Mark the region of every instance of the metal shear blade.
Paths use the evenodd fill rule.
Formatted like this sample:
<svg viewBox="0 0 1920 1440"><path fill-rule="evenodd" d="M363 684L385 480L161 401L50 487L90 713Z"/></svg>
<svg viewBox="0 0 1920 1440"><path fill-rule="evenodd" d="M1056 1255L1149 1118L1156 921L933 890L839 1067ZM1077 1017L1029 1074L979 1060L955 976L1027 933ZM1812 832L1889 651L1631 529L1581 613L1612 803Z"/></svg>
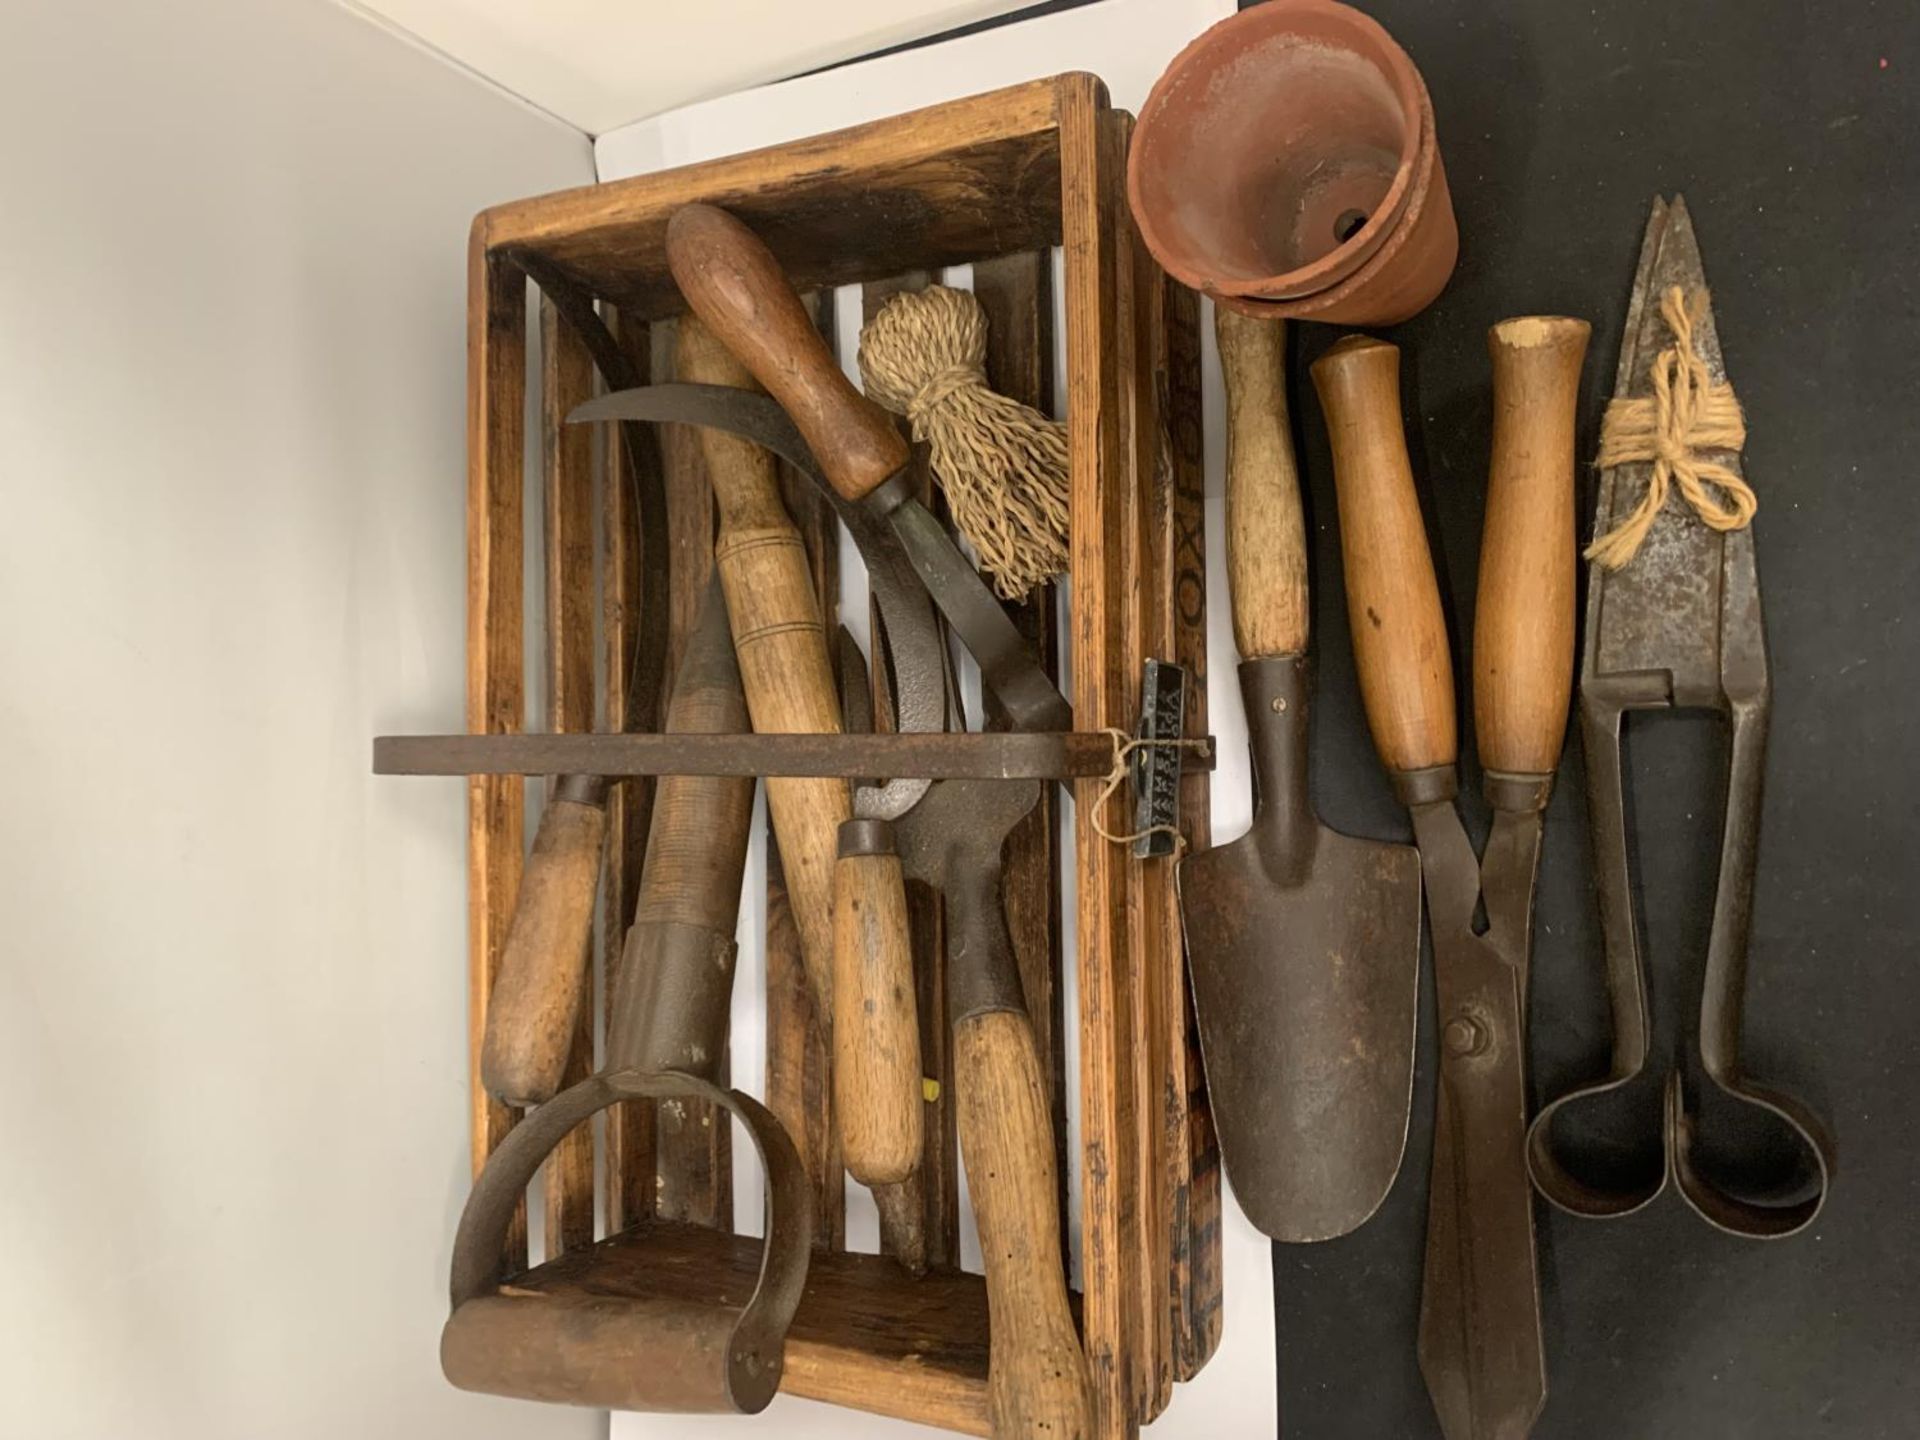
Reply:
<svg viewBox="0 0 1920 1440"><path fill-rule="evenodd" d="M1784 1237L1810 1225L1822 1206L1834 1162L1832 1145L1821 1123L1798 1101L1746 1079L1739 1062L1741 1018L1771 686L1751 529L1714 532L1675 499L1660 512L1636 557L1619 571L1590 567L1579 706L1589 785L1589 807L1614 1034L1609 1074L1552 1101L1536 1117L1528 1137L1529 1165L1541 1194L1565 1210L1594 1218L1627 1215L1651 1202L1671 1179L1691 1208L1720 1229L1752 1238ZM1788 1128L1804 1159L1802 1170L1763 1194L1737 1194L1708 1174L1700 1156L1700 1129L1678 1068L1666 1080L1662 1153L1652 1167L1624 1184L1594 1184L1575 1171L1590 1173L1556 1136L1556 1120L1634 1082L1646 1069L1650 1047L1648 992L1633 908L1620 746L1623 713L1652 707L1718 710L1731 724L1731 754L1721 852L1698 1029L1699 1057L1704 1078L1733 1101L1768 1112ZM1727 380L1698 247L1683 199L1654 202L1633 287L1615 398L1647 396L1655 359L1672 341L1660 314L1660 298L1672 286L1701 299L1693 342L1715 385ZM1640 501L1651 478L1650 462L1602 471L1596 508L1596 534L1608 531ZM1738 473L1739 456L1720 457Z"/></svg>

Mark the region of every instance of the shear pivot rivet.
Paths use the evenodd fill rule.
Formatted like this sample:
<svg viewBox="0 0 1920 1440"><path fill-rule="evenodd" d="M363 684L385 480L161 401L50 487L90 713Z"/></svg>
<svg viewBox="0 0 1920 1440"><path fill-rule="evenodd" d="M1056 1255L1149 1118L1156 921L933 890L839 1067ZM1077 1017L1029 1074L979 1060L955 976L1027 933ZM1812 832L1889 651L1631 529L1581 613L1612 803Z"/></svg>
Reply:
<svg viewBox="0 0 1920 1440"><path fill-rule="evenodd" d="M1284 713L1287 709L1287 701L1285 697L1274 697L1271 702L1271 709L1276 713Z"/></svg>
<svg viewBox="0 0 1920 1440"><path fill-rule="evenodd" d="M1443 1042L1448 1053L1458 1056L1468 1056L1479 1053L1485 1048L1486 1038L1485 1028L1476 1020L1469 1016L1460 1016L1449 1021L1444 1030Z"/></svg>

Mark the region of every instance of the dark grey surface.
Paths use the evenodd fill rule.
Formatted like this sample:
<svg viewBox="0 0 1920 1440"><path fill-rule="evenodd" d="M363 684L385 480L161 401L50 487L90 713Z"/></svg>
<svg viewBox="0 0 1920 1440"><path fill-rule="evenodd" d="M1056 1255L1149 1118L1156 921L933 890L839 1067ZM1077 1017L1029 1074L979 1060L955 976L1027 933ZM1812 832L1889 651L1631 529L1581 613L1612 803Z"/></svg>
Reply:
<svg viewBox="0 0 1920 1440"><path fill-rule="evenodd" d="M1762 501L1755 529L1776 686L1748 995L1748 1069L1812 1100L1836 1133L1841 1162L1829 1205L1813 1230L1771 1245L1720 1236L1669 1193L1638 1217L1593 1223L1539 1207L1549 1386L1540 1440L1912 1436L1920 1427L1920 1140L1912 1124L1920 1081L1920 764L1915 757L1920 625L1911 600L1920 520L1916 295L1920 290L1920 9L1908 4L1707 3L1383 0L1365 7L1392 30L1428 76L1463 238L1459 273L1433 309L1391 335L1405 349L1407 419L1461 677L1465 676L1489 439L1485 328L1506 315L1557 311L1593 321L1579 449L1589 459L1618 353L1629 285L1651 196L1683 191L1699 234L1730 375L1750 414L1747 473ZM1282 1427L1289 1438L1438 1436L1414 1353L1435 1066L1429 981L1412 1136L1399 1183L1378 1218L1342 1242L1275 1249ZM1716 853L1725 740L1712 716L1632 717L1627 756L1659 1058L1692 1033ZM1604 1070L1608 1036L1577 742L1550 811L1535 942L1532 1057L1535 1100ZM1320 688L1314 771L1322 815L1336 827L1383 837L1409 833L1374 760L1353 686L1325 432L1303 367L1336 333L1303 326L1292 386L1314 526ZM1470 693L1461 682L1461 732L1472 786ZM1582 531L1590 524L1591 478L1582 473Z"/></svg>

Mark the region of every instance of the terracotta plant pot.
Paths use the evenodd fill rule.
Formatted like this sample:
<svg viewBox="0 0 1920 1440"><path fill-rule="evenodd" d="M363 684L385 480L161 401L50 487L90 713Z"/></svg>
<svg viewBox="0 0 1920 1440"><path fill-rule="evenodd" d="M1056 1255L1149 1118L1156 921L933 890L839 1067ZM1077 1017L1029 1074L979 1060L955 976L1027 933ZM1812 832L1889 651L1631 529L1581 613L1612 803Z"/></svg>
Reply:
<svg viewBox="0 0 1920 1440"><path fill-rule="evenodd" d="M1177 56L1149 95L1135 129L1128 169L1129 200L1147 245L1170 274L1221 302L1251 314L1378 326L1404 320L1426 306L1444 287L1457 257L1457 233L1426 86L1410 59L1377 22L1336 0L1271 0L1214 25Z"/></svg>

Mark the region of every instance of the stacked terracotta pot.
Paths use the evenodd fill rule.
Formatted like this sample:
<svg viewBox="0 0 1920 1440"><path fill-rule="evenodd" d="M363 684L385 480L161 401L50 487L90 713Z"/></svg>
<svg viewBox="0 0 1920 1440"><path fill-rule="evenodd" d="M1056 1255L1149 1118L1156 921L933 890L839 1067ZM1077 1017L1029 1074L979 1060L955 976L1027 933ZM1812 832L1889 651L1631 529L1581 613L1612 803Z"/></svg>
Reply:
<svg viewBox="0 0 1920 1440"><path fill-rule="evenodd" d="M1376 21L1336 0L1270 0L1214 26L1183 50L1156 84L1140 114L1129 162L1129 200L1146 242L1167 272L1222 304L1251 315L1358 325L1396 324L1423 309L1444 287L1457 257L1457 232L1427 87L1409 57Z"/></svg>

